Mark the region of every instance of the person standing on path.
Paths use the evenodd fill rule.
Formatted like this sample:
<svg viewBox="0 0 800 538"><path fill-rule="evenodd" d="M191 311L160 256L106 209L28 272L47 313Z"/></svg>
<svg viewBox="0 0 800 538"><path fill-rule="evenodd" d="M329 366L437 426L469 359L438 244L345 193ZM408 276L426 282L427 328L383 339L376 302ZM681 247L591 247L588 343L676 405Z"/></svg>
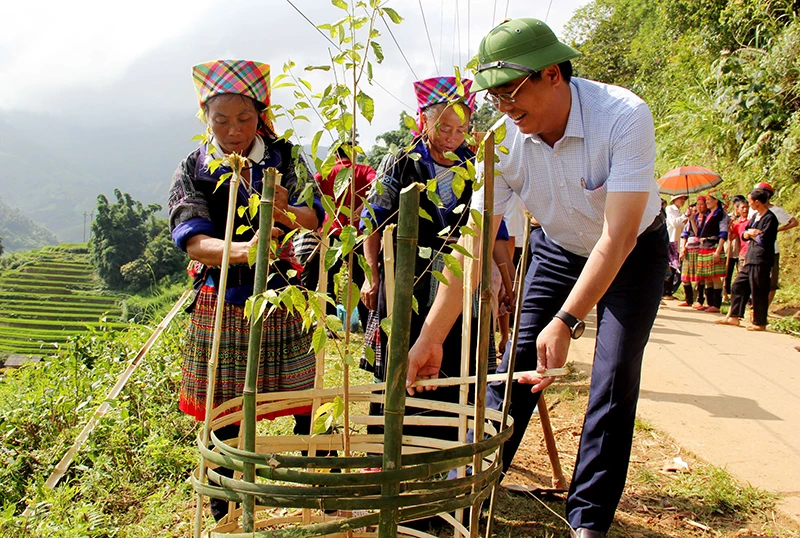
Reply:
<svg viewBox="0 0 800 538"><path fill-rule="evenodd" d="M778 232L782 232L797 227L799 223L795 217L791 215L781 207L773 204L774 190L772 186L766 182L761 182L755 185L754 189L763 189L767 194L769 198L767 205L768 209L774 214L779 223ZM776 237L774 252L775 253L770 278L769 304L771 304L779 285L780 259L780 251L778 242ZM748 213L748 218L752 219L756 212L751 208Z"/></svg>
<svg viewBox="0 0 800 538"><path fill-rule="evenodd" d="M516 366L520 371L564 366L572 338L580 338L584 328L583 318L597 305L597 340L588 407L566 509L573 537L604 537L611 524L624 487L630 453L644 348L659 306L668 259L668 239L654 175L655 139L652 115L643 100L623 88L572 77L571 60L580 54L558 40L548 26L539 20L527 18L507 21L493 29L481 42L473 90L489 90L488 97L506 116L508 155L501 154L495 186L495 215L492 223L496 231L512 193L517 193L542 227L531 233L532 259L525 283ZM417 341L409 354L408 391L417 377L437 376L442 360L442 344L461 309L461 281L446 271L450 285L441 287ZM508 470L542 390L553 382L553 377L530 376L513 385L511 409L515 430L503 448L503 469ZM501 409L505 383L491 383L487 389L487 407ZM473 207L480 210L484 204L481 190L473 197ZM508 371L510 345L497 371Z"/></svg>
<svg viewBox="0 0 800 538"><path fill-rule="evenodd" d="M749 243L744 264L733 283L731 307L727 317L716 322L720 324L737 326L744 315L748 300L752 297L753 309L753 326L747 326L748 330L761 331L766 330L770 288L770 275L775 257L774 247L779 227L778 219L768 206L769 194L765 189L756 188L748 196L749 202L753 215L746 229L742 234L742 240Z"/></svg>

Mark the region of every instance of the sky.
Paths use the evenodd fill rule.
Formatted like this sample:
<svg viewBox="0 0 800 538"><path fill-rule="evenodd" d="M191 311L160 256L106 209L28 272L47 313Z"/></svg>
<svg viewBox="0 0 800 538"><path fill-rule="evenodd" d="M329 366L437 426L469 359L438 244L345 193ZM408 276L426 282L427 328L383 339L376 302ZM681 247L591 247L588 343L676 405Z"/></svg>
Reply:
<svg viewBox="0 0 800 538"><path fill-rule="evenodd" d="M331 81L329 72L302 73L302 67L329 63L329 43L285 0L138 0L134 2L31 0L3 5L3 31L0 35L0 114L26 112L55 116L85 126L107 129L127 123L138 128L157 128L181 117L193 117L198 107L189 71L192 65L217 58L249 58L271 64L274 78L289 59L318 92ZM481 37L505 17L535 17L546 21L559 37L575 9L589 2L585 0L389 0L386 4L406 19L392 30L413 71L409 68L382 22L377 27L386 60L375 68L375 80L380 84L361 88L375 99L376 113L371 125L359 118L359 143L368 149L380 133L396 128L401 110L414 113L413 80L444 74L453 74L453 64L463 65L476 53ZM338 20L343 14L327 0L291 0L316 25ZM297 132L302 142L308 144L313 134L320 126L316 124L298 126ZM290 104L293 98L289 90L277 90L272 101ZM279 121L278 130L289 127Z"/></svg>

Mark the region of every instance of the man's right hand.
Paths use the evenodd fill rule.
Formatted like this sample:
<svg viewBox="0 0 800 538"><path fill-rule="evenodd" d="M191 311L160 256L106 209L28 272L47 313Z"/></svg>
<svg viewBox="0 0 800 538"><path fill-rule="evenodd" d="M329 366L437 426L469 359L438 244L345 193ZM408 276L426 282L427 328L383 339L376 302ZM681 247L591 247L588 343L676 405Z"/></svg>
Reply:
<svg viewBox="0 0 800 538"><path fill-rule="evenodd" d="M416 389L410 386L418 379L423 378L438 378L443 358L443 348L441 343L434 343L419 337L416 342L409 352L408 359L409 362L408 367L406 388L409 395L414 395L416 391L431 390L436 387L421 387Z"/></svg>
<svg viewBox="0 0 800 538"><path fill-rule="evenodd" d="M370 310L377 310L377 301L380 285L380 277L373 274L372 283L366 278L361 288L361 302Z"/></svg>

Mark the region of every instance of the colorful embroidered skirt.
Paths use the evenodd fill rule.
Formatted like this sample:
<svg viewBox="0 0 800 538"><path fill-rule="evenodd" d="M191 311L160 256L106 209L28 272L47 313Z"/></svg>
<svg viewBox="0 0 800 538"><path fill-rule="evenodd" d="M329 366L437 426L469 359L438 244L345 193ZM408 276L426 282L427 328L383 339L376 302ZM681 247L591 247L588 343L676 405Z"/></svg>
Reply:
<svg viewBox="0 0 800 538"><path fill-rule="evenodd" d="M697 246L690 245L686 247L684 258L681 269L681 280L684 284L697 282L700 280L697 274L697 262L699 250Z"/></svg>
<svg viewBox="0 0 800 538"><path fill-rule="evenodd" d="M697 259L697 277L699 281L709 280L715 278L724 278L726 274L726 259L724 253L716 263L714 260L714 254L716 251L716 247L710 248L706 248L700 247Z"/></svg>
<svg viewBox="0 0 800 538"><path fill-rule="evenodd" d="M259 366L257 392L262 393L308 389L313 388L315 373L315 356L311 345L312 333L303 330L301 317L281 310L277 310L265 318L262 340L261 361ZM208 377L208 360L211 355L217 295L215 288L208 286L202 286L192 315L185 344L179 407L184 412L200 420L205 418L206 392ZM244 306L225 303L222 325L222 335L217 368L214 402L215 407L233 398L242 396L245 381L249 333L249 322L244 316ZM310 414L309 406L283 410L265 415L265 419L295 414Z"/></svg>

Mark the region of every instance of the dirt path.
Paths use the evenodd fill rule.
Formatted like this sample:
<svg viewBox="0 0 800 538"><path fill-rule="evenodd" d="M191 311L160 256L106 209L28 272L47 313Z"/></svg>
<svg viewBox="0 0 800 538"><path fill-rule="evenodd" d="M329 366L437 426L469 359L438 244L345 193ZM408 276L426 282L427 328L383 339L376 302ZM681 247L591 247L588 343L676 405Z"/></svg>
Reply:
<svg viewBox="0 0 800 538"><path fill-rule="evenodd" d="M640 416L675 439L679 444L710 463L725 468L740 480L784 496L779 506L788 515L800 523L800 353L794 349L800 340L784 334L750 332L745 329L713 325L718 316L670 305L662 308L656 321L645 355L639 410ZM590 369L594 340L595 318L587 320L587 337L576 342L569 354L579 367Z"/></svg>

